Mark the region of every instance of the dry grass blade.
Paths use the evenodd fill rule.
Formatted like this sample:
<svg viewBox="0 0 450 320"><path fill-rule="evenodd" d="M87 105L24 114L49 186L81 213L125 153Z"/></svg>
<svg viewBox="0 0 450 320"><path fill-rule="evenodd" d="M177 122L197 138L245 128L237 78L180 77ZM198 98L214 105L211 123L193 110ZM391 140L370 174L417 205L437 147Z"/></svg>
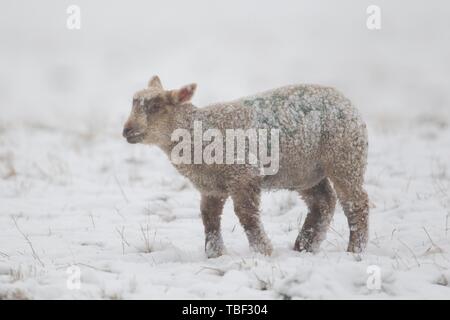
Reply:
<svg viewBox="0 0 450 320"><path fill-rule="evenodd" d="M29 246L32 252L32 254L36 261L38 261L41 266L43 267L45 266L41 259L39 257L36 251L35 250L33 245L30 239L29 238L20 228L15 217L12 217L12 219L18 232L22 235Z"/></svg>

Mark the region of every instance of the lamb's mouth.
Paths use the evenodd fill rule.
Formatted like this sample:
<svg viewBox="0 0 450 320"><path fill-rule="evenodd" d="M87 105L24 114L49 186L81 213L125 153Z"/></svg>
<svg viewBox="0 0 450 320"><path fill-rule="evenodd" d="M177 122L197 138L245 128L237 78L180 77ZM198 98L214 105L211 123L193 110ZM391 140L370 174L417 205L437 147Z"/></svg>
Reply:
<svg viewBox="0 0 450 320"><path fill-rule="evenodd" d="M141 133L136 133L138 134L131 135L127 137L127 142L131 144L135 144L143 141L145 134Z"/></svg>

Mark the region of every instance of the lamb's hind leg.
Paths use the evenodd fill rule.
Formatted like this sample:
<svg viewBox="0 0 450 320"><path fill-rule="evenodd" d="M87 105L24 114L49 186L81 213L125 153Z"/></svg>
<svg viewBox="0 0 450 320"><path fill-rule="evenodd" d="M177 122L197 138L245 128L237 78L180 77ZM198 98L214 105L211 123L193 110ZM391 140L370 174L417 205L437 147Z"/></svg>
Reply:
<svg viewBox="0 0 450 320"><path fill-rule="evenodd" d="M317 251L321 243L325 238L334 213L336 202L336 195L333 188L330 183L329 179L325 178L315 186L309 189L300 191L299 192L301 196L306 203L309 210L303 226L296 240L294 249L298 251L304 251L313 252Z"/></svg>
<svg viewBox="0 0 450 320"><path fill-rule="evenodd" d="M338 197L348 221L350 232L349 241L347 251L357 253L364 251L368 241L368 229L369 207L369 202L367 193L362 186L361 182L350 181L342 179L334 178L333 181Z"/></svg>
<svg viewBox="0 0 450 320"><path fill-rule="evenodd" d="M221 216L226 198L224 197L218 197L207 195L202 194L201 201L201 212L202 220L204 225L205 233L205 251L208 258L212 258L217 257L221 255L225 252L225 248L222 237L220 228L220 224Z"/></svg>
<svg viewBox="0 0 450 320"><path fill-rule="evenodd" d="M325 166L327 175L331 180L336 191L338 199L343 209L348 221L350 232L348 247L347 251L358 253L362 252L366 247L368 240L369 202L367 192L363 189L364 178L367 162L368 143L367 140L367 131L365 125L357 118L348 121L347 126L341 135L336 135L335 142L329 141L328 150L328 162Z"/></svg>

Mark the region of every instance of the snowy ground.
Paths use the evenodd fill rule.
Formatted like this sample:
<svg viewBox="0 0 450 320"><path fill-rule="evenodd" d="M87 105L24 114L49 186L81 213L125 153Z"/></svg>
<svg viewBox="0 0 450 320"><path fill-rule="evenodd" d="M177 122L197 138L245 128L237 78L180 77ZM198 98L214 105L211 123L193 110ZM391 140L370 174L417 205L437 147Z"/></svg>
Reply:
<svg viewBox="0 0 450 320"><path fill-rule="evenodd" d="M378 1L384 13L381 31L367 31L365 24L367 1L346 1L339 5L331 1L283 1L268 5L251 0L244 6L239 1L216 4L192 2L188 5L172 1L171 5L137 3L131 7L79 1L84 19L81 31L65 30L65 3L48 1L43 5L12 2L5 5L1 23L0 91L0 298L34 299L204 299L294 299L349 298L368 299L391 298L450 298L450 146L449 45L449 5L442 1L435 1L440 10L424 7L424 2ZM162 153L155 148L127 144L120 135L134 91L141 88L153 73L160 74L163 84L173 88L196 80L199 89L193 103L200 105L241 96L288 83L311 82L333 85L344 91L360 108L369 126L370 150L366 185L371 201L371 239L365 255L346 254L348 230L342 210L338 208L326 240L317 254L295 252L291 249L307 210L296 194L281 192L263 194L262 219L276 250L271 258L252 254L229 201L223 215L223 235L229 254L216 259L205 259L203 229L199 215L199 195L189 182L176 173ZM367 287L367 267L377 265L381 272L381 288L373 291ZM81 271L81 289L71 291L67 286L69 266L78 266Z"/></svg>

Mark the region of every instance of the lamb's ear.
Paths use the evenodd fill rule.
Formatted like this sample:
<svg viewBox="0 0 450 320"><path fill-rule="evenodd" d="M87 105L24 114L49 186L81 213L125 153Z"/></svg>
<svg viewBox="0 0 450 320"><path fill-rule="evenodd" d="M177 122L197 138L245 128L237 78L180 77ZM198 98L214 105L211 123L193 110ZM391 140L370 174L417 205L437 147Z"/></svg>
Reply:
<svg viewBox="0 0 450 320"><path fill-rule="evenodd" d="M171 91L171 95L174 102L174 103L179 104L184 103L190 101L195 92L196 88L197 85L194 83L181 87L180 89Z"/></svg>
<svg viewBox="0 0 450 320"><path fill-rule="evenodd" d="M150 79L148 83L148 87L152 87L156 88L163 89L161 82L158 76L154 75L156 76L154 76Z"/></svg>

